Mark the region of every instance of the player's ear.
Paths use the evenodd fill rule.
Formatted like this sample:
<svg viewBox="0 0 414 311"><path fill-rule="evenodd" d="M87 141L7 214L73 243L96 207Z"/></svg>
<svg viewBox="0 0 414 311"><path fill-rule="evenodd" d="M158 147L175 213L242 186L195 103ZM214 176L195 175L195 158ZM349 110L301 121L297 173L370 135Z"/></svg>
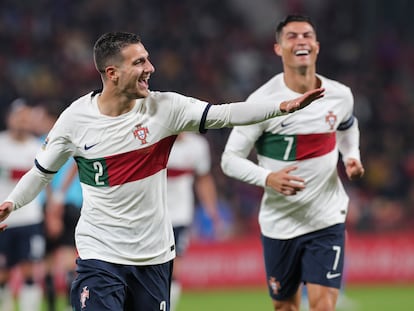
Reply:
<svg viewBox="0 0 414 311"><path fill-rule="evenodd" d="M109 66L105 68L105 74L108 80L115 82L118 80L118 74L117 70L115 66Z"/></svg>
<svg viewBox="0 0 414 311"><path fill-rule="evenodd" d="M276 43L274 45L274 51L276 55L280 56L282 55L281 51L281 47L280 44Z"/></svg>

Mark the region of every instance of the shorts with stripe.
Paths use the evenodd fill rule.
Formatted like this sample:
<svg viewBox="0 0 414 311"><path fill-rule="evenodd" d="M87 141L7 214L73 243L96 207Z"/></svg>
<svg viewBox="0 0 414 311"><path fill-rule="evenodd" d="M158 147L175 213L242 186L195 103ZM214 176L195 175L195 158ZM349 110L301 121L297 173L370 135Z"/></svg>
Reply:
<svg viewBox="0 0 414 311"><path fill-rule="evenodd" d="M77 258L77 277L72 285L71 292L71 303L74 311L167 311L170 307L170 290L172 267L172 261L163 264L143 266L135 266L115 264L93 259L83 260Z"/></svg>
<svg viewBox="0 0 414 311"><path fill-rule="evenodd" d="M317 284L329 287L340 288L342 279L344 260L345 230L345 224L338 224L291 239L283 240L269 238L262 235L262 239L268 288L270 296L275 300L284 300L294 295L298 289L301 282Z"/></svg>

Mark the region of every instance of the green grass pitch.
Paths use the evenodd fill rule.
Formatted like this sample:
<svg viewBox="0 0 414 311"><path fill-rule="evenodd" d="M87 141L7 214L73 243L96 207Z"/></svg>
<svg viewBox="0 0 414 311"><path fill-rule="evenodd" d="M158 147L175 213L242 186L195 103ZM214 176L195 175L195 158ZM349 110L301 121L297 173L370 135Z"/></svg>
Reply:
<svg viewBox="0 0 414 311"><path fill-rule="evenodd" d="M273 310L271 303L265 288L254 288L252 289L237 289L231 290L227 289L219 290L193 291L188 290L183 292L182 298L176 311L209 311L213 310L218 311L250 311ZM350 301L342 307L337 307L338 311L414 311L414 284L409 285L371 286L348 286L345 292L346 296Z"/></svg>
<svg viewBox="0 0 414 311"><path fill-rule="evenodd" d="M272 306L266 288L236 288L238 289L204 290L184 290L180 302L176 311L273 311ZM338 307L337 311L414 311L414 284L406 285L392 285L386 286L382 285L362 286L348 286L345 291L347 299L350 299L351 304L345 307ZM62 299L59 299L58 311L67 311L63 306ZM42 311L48 311L44 305Z"/></svg>

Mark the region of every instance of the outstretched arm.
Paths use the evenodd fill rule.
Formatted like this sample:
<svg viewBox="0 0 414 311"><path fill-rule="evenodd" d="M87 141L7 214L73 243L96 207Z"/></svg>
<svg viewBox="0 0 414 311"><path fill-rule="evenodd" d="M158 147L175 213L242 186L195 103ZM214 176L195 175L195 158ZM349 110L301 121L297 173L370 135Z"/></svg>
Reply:
<svg viewBox="0 0 414 311"><path fill-rule="evenodd" d="M209 109L206 117L205 128L216 128L231 127L239 125L247 125L256 123L275 117L296 111L297 110L302 109L310 104L314 101L324 96L324 88L319 88L307 92L300 97L280 103L276 103L272 100L266 101L265 99L258 103L246 102L232 103L225 105L212 105Z"/></svg>

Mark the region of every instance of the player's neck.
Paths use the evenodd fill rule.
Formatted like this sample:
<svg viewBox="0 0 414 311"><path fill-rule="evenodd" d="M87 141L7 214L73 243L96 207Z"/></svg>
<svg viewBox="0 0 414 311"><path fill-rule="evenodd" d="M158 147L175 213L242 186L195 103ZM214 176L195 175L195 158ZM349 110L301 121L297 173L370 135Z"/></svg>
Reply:
<svg viewBox="0 0 414 311"><path fill-rule="evenodd" d="M101 95L98 96L97 101L98 107L101 114L114 117L124 114L128 112L133 108L135 104L135 100L132 100L128 98L103 91Z"/></svg>
<svg viewBox="0 0 414 311"><path fill-rule="evenodd" d="M321 81L317 78L316 74L315 69L307 68L302 69L298 68L293 69L285 68L284 71L284 81L287 87L295 92L303 94L307 91L317 88L321 86Z"/></svg>

